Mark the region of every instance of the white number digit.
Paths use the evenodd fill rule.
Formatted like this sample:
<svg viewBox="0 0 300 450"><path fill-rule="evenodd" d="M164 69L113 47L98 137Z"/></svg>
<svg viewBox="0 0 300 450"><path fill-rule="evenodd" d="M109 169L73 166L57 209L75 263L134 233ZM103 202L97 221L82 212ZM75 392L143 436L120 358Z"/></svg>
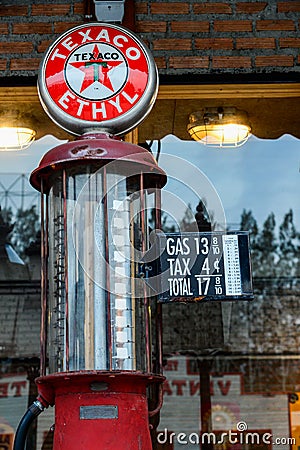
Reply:
<svg viewBox="0 0 300 450"><path fill-rule="evenodd" d="M206 237L202 237L201 239L201 243L203 246L202 250L201 251L202 254L204 255L208 254L209 250L208 242L209 242L207 238Z"/></svg>
<svg viewBox="0 0 300 450"><path fill-rule="evenodd" d="M200 296L205 295L203 296L207 295L209 288L210 283L210 279L209 277L205 277L200 280L198 280L199 292L199 294ZM203 286L204 284L204 288L203 290Z"/></svg>
<svg viewBox="0 0 300 450"><path fill-rule="evenodd" d="M202 267L202 272L205 271L207 276L208 274L209 276L210 271L209 262L208 258L206 258Z"/></svg>

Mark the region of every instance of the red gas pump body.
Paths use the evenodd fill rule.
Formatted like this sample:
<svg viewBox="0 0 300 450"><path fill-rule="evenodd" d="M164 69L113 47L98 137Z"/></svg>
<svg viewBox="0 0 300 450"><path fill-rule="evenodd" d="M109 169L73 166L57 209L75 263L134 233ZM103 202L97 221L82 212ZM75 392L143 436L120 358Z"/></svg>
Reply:
<svg viewBox="0 0 300 450"><path fill-rule="evenodd" d="M46 406L55 405L54 450L148 450L152 448L149 427L149 416L158 413L162 402L162 389L152 389L159 393L153 412L149 412L147 396L149 386L162 386L162 319L161 308L140 278L136 276L142 256L149 250L150 244L147 200L155 212L155 228L160 228L160 190L166 182L166 174L158 166L152 154L143 148L122 141L114 137L123 135L134 129L152 109L158 90L158 72L152 55L136 35L120 26L111 24L95 23L81 25L64 33L48 49L41 65L38 80L39 93L43 107L52 120L67 131L81 137L75 141L63 144L49 151L31 175L30 182L41 194L42 225L41 230L42 254L41 377L37 379L39 398L28 413L37 416ZM114 55L111 61L103 60L103 53ZM92 57L93 71L86 59L87 53ZM18 442L23 443L23 419ZM151 326L157 336L152 340ZM157 309L151 317L151 307Z"/></svg>
<svg viewBox="0 0 300 450"><path fill-rule="evenodd" d="M47 212L42 236L43 246L43 268L42 295L43 299L41 340L42 344L41 361L41 376L36 380L40 401L44 406L55 405L54 450L152 450L150 433L149 412L147 395L149 385L157 385L156 393L160 391L155 408L158 413L162 402L161 387L164 379L162 375L161 324L161 310L156 321L157 335L155 364L151 362L152 345L149 333L150 320L149 313L149 300L145 294L143 298L134 300L142 303L146 316L143 334L145 341L146 365L144 369L136 367L131 370L115 370L112 366L113 355L111 337L112 330L108 333L107 370L90 370L84 366L77 370L71 367L69 338L73 333L69 320L70 299L68 293L68 273L71 269L65 263L64 283L65 287L55 308L60 308L60 302L64 302L62 325L63 343L64 349L58 351L64 354L64 368L52 373L47 368L47 352L51 351L49 344L47 349L47 334L52 320L49 314L49 294L47 286L47 254L48 250L47 221L50 222ZM113 168L114 174L117 166L124 173L138 178L143 177L142 190L162 186L166 180L165 174L157 165L152 155L145 149L102 134L88 134L74 141L59 146L49 151L42 159L38 167L31 175L31 184L47 196L57 174L62 174L62 179L67 183L66 171L71 168L91 166L102 169L115 162L120 164ZM60 224L64 230L63 238L65 245L69 238L67 222L67 189L65 185L61 191L65 220ZM109 317L106 326L101 332L105 334L111 325ZM106 233L106 252L112 246ZM113 300L108 292L105 302L109 303ZM95 334L98 321L95 316ZM90 346L87 339L85 346Z"/></svg>
<svg viewBox="0 0 300 450"><path fill-rule="evenodd" d="M38 378L36 381L41 400L48 403L55 404L55 426L53 450L72 450L76 449L103 450L152 450L149 426L149 416L146 391L148 386L153 383L162 383L164 377L139 374L87 371L85 372L56 374Z"/></svg>

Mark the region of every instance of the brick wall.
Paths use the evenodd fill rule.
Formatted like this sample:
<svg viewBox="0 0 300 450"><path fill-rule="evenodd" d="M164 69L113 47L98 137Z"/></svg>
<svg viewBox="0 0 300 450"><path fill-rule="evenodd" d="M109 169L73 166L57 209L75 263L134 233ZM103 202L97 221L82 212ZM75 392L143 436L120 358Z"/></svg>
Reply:
<svg viewBox="0 0 300 450"><path fill-rule="evenodd" d="M1 302L0 321L1 325L0 330L0 360L10 358L26 358L39 357L40 351L39 335L40 333L40 289L39 282L27 283L25 279L23 283L16 284L12 280L10 283L0 282L0 294Z"/></svg>
<svg viewBox="0 0 300 450"><path fill-rule="evenodd" d="M84 5L82 1L73 0L57 1L38 1L18 0L17 2L10 0L4 0L0 2L0 76L36 76L40 61L45 51L58 35L68 29L80 24L84 22Z"/></svg>
<svg viewBox="0 0 300 450"><path fill-rule="evenodd" d="M161 73L171 75L186 73L200 74L215 73L259 73L279 71L284 72L299 71L300 65L299 51L300 41L299 27L300 11L300 1L254 1L223 0L213 1L208 1L172 2L136 1L136 29L148 43L155 56Z"/></svg>
<svg viewBox="0 0 300 450"><path fill-rule="evenodd" d="M226 313L220 304L211 302L199 304L178 304L164 305L163 311L164 319L164 354L175 354L179 352L186 354L198 353L220 349L238 354L262 354L266 355L297 354L300 346L299 323L299 312L300 294L299 287L294 280L290 280L291 284L283 285L280 279L271 280L254 278L255 293L255 299L252 303L240 301L232 303L232 310L226 311L230 318L226 321Z"/></svg>
<svg viewBox="0 0 300 450"><path fill-rule="evenodd" d="M161 75L208 74L223 74L291 73L296 74L300 69L300 58L299 54L300 40L299 26L300 14L300 0L247 0L213 0L167 1L135 0L135 30L148 45L154 55ZM60 0L54 1L36 0L32 2L28 0L2 0L0 6L0 77L17 76L35 76L43 53L50 43L61 33L71 27L84 22L85 1L76 0ZM132 9L133 5L127 0L125 7Z"/></svg>

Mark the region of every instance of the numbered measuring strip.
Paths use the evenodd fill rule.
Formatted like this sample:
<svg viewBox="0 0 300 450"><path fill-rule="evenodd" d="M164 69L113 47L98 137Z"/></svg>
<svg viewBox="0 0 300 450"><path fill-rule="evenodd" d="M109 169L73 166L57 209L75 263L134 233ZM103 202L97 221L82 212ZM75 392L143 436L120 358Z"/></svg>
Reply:
<svg viewBox="0 0 300 450"><path fill-rule="evenodd" d="M241 270L240 263L239 248L238 239L238 235L222 235L223 249L224 267L225 283L226 295L242 295Z"/></svg>

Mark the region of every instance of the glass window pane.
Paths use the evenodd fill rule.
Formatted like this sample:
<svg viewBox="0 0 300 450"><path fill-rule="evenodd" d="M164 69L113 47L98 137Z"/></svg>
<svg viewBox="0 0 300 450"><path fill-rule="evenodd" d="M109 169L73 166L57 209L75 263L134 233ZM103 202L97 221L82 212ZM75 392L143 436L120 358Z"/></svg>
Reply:
<svg viewBox="0 0 300 450"><path fill-rule="evenodd" d="M300 381L299 374L299 315L300 297L299 272L300 262L299 141L291 136L286 135L275 141L258 139L252 136L246 144L236 149L208 148L198 143L181 141L172 135L161 140L160 166L171 176L162 196L163 218L173 217L172 227L184 231L202 230L209 222L212 230L250 230L254 293L254 300L250 302L239 301L180 305L164 305L164 353L170 356L166 359L165 372L166 377L164 401L159 428L160 448L180 449L186 439L185 448L196 448L203 432L212 432L213 448L268 449L277 441L278 448L299 448ZM230 437L229 430L234 430L237 434ZM233 447L234 436L238 447Z"/></svg>

